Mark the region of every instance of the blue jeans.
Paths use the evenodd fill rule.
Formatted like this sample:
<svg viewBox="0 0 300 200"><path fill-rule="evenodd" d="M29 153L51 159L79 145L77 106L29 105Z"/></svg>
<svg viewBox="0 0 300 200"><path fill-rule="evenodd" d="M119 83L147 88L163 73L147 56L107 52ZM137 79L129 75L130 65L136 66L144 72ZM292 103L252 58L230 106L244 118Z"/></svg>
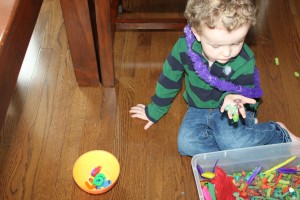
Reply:
<svg viewBox="0 0 300 200"><path fill-rule="evenodd" d="M222 113L217 109L201 109L189 107L180 127L178 137L178 150L181 155L193 156L197 154L209 152L239 148L263 145L280 143L291 142L289 135L286 130L282 128L275 122L270 122L255 124L254 121L254 112L250 111L246 111L246 118L244 119L240 116L239 122L235 123L229 119L226 112Z"/></svg>

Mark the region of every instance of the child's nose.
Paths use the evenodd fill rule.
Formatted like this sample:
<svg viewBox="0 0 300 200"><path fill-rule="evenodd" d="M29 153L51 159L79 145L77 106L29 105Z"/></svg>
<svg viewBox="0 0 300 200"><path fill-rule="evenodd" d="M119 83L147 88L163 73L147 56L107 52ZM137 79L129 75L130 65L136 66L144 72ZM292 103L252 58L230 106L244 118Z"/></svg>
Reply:
<svg viewBox="0 0 300 200"><path fill-rule="evenodd" d="M229 46L225 46L223 49L223 56L225 57L229 57L231 54L231 48Z"/></svg>

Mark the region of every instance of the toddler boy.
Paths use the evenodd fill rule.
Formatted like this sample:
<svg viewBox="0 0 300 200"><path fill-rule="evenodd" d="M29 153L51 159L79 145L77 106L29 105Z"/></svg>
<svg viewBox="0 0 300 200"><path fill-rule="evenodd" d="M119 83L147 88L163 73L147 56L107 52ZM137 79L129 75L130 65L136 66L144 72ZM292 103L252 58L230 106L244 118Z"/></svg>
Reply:
<svg viewBox="0 0 300 200"><path fill-rule="evenodd" d="M185 37L179 38L172 50L165 63L157 84L156 91L151 103L147 105L139 104L131 108L132 118L138 118L148 121L144 129L147 129L167 113L173 100L181 88L183 80L185 84L184 98L189 106L179 130L178 141L178 149L181 155L192 156L196 154L245 147L290 142L298 138L290 133L282 123L270 122L255 124L255 115L262 92L260 87L259 76L253 52L244 42L247 33L251 25L256 25L256 8L250 0L188 0L185 13L188 24L184 29Z"/></svg>

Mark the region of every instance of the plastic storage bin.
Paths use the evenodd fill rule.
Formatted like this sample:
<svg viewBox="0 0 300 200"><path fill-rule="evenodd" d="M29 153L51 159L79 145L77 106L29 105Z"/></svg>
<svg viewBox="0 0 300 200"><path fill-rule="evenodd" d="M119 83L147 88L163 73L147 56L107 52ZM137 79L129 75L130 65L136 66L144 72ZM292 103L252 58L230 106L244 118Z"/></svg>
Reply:
<svg viewBox="0 0 300 200"><path fill-rule="evenodd" d="M255 167L262 166L261 171L265 171L282 162L293 156L298 156L295 160L287 165L285 166L294 166L300 163L300 142L294 142L292 143L288 143L268 145L262 146L243 148L223 151L215 152L200 154L193 156L191 163L200 200L204 200L204 198L201 187L200 182L200 177L196 168L197 164L201 166L204 172L212 170L216 161L219 159L218 166L222 168L227 174L231 174L235 172L239 172L242 170L248 171L252 171Z"/></svg>

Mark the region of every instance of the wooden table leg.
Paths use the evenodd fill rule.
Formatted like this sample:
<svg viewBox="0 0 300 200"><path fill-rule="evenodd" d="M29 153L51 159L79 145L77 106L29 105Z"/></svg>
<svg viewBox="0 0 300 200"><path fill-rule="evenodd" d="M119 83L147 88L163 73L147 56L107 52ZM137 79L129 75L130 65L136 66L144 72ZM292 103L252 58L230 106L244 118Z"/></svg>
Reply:
<svg viewBox="0 0 300 200"><path fill-rule="evenodd" d="M74 69L77 82L80 86L100 86L100 81L98 67L97 63L96 54L90 15L89 12L89 6L87 0L60 0L61 5L68 38L73 64Z"/></svg>

